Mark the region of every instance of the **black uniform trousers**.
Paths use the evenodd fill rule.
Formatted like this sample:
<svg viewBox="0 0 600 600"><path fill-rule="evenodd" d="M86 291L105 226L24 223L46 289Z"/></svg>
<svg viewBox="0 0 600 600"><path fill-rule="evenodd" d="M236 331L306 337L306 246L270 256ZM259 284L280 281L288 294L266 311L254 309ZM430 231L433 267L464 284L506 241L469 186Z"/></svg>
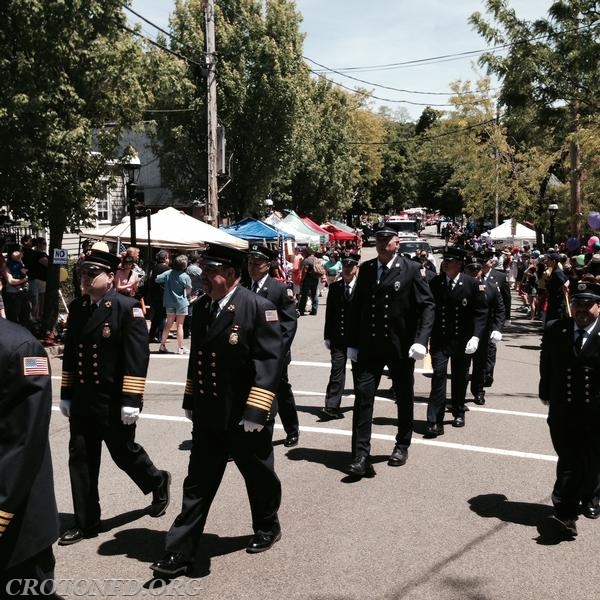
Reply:
<svg viewBox="0 0 600 600"><path fill-rule="evenodd" d="M62 598L54 593L55 587L54 577L55 559L51 546L24 561L6 570L0 570L0 590L12 596L41 596L47 598Z"/></svg>
<svg viewBox="0 0 600 600"><path fill-rule="evenodd" d="M84 530L95 526L99 523L101 514L98 490L98 482L101 459L102 441L104 441L116 465L129 476L145 495L154 490L163 482L161 473L155 466L142 446L135 442L135 425L123 425L121 421L104 424L99 424L92 418L70 417L69 468L76 525Z"/></svg>
<svg viewBox="0 0 600 600"><path fill-rule="evenodd" d="M276 394L278 411L283 427L287 435L299 435L299 422L295 400L290 382L288 376L288 366L291 359L289 351L282 372L281 377Z"/></svg>
<svg viewBox="0 0 600 600"><path fill-rule="evenodd" d="M576 519L579 512L579 501L584 507L597 506L600 498L600 438L595 424L583 423L578 420L573 421L564 416L555 424L549 422L549 426L552 442L558 457L556 472L556 480L552 495L552 499L557 517L564 519Z"/></svg>
<svg viewBox="0 0 600 600"><path fill-rule="evenodd" d="M339 409L341 405L341 399L345 387L347 356L347 346L341 346L339 347L332 344L330 348L331 362L331 367L329 379L326 390L325 407ZM354 384L354 388L356 388L355 363L351 360L351 366Z"/></svg>
<svg viewBox="0 0 600 600"><path fill-rule="evenodd" d="M485 395L484 387L489 387L488 383L490 376L493 381L493 368L495 364L496 352L496 344L492 343L489 338L489 332L486 332L480 342L477 350L472 356L472 362L471 383L470 388L471 392L474 397ZM490 375L490 369L492 374Z"/></svg>
<svg viewBox="0 0 600 600"><path fill-rule="evenodd" d="M183 485L182 509L167 534L166 543L167 552L181 552L188 560L193 560L200 537L203 532L210 507L219 487L230 455L244 478L251 509L253 531L269 533L277 533L280 529L277 513L281 502L281 484L274 470L274 456L272 443L273 425L272 420L259 432L245 432L240 425L233 430L222 431L194 428L192 435L193 442L186 479Z"/></svg>
<svg viewBox="0 0 600 600"><path fill-rule="evenodd" d="M413 426L414 404L413 388L414 384L414 360L397 358L390 359L390 355L381 354L367 357L360 356L355 368L356 376L355 397L352 428L352 457L369 456L371 445L372 422L375 396L385 366L388 367L397 406L398 428L396 439L396 446L406 450L411 444Z"/></svg>
<svg viewBox="0 0 600 600"><path fill-rule="evenodd" d="M427 422L432 423L443 424L446 401L447 373L449 361L451 369L451 393L452 413L454 417L464 417L465 409L464 404L468 381L468 373L470 361L470 356L465 354L462 343L459 349L451 353L444 350L431 351L431 356L433 373L432 377L431 388L427 410Z"/></svg>

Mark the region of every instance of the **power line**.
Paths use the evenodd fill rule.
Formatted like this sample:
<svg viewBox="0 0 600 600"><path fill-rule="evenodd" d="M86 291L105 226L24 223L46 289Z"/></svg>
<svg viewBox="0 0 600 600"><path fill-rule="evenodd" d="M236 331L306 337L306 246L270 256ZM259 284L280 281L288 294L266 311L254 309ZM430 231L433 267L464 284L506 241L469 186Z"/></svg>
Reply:
<svg viewBox="0 0 600 600"><path fill-rule="evenodd" d="M431 92L421 91L402 89L377 83L371 82L348 75L339 70L328 67L306 56L303 56L304 59L318 66L322 67L325 71L316 70L312 70L313 73L320 74L327 72L335 73L339 75L358 82L360 83L394 91L419 95L440 95L444 96L457 95L467 95L477 93L486 93L482 91L466 92Z"/></svg>
<svg viewBox="0 0 600 600"><path fill-rule="evenodd" d="M359 145L382 146L391 146L410 141L427 141L458 134L496 122L495 117L486 121L455 129L434 135L422 135L403 138L392 141L370 142L367 141L349 142L349 145Z"/></svg>
<svg viewBox="0 0 600 600"><path fill-rule="evenodd" d="M328 82L352 93L384 102L393 103L407 104L415 106L434 107L449 107L454 106L454 104L448 103L422 103L406 100L385 98L374 95L370 93L354 89L332 80L324 75L309 68L309 71L319 77L323 78ZM476 105L480 103L480 101L475 101L463 104Z"/></svg>

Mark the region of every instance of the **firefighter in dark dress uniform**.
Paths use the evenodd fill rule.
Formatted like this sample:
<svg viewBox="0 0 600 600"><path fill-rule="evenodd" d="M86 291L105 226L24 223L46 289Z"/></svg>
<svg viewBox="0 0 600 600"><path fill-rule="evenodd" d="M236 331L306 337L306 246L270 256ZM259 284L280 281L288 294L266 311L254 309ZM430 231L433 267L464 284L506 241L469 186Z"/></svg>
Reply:
<svg viewBox="0 0 600 600"><path fill-rule="evenodd" d="M320 411L319 415L323 420L342 419L344 415L340 408L343 390L345 386L348 340L348 334L353 325L350 321L350 309L354 296L355 286L359 268L360 255L356 253L350 253L342 259L341 278L329 285L327 299L324 332L324 343L331 356L331 369L326 391L324 408ZM354 382L355 370L355 362L351 361L352 376Z"/></svg>
<svg viewBox="0 0 600 600"><path fill-rule="evenodd" d="M197 547L212 502L218 489L230 456L243 476L250 503L254 534L247 547L247 552L254 553L268 550L281 536L278 512L281 499L281 484L275 472L272 441L275 397L284 361L282 333L277 308L266 299L239 284L245 252L210 243L201 260L203 296L196 302L192 323L191 347L183 407L193 424L192 443L188 473L183 485L182 509L167 534L165 555L151 566L156 576L171 577L186 573L193 564Z"/></svg>
<svg viewBox="0 0 600 600"><path fill-rule="evenodd" d="M540 361L539 396L543 403L549 405L548 422L552 442L558 457L555 482L552 494L555 516L549 520L550 530L566 538L577 536L576 521L581 510L587 518L595 519L600 516L600 436L598 432L600 428L600 283L580 280L571 291L571 302L572 316L555 321L547 327L543 334Z"/></svg>
<svg viewBox="0 0 600 600"><path fill-rule="evenodd" d="M502 340L502 331L505 320L505 308L500 290L493 279L484 279L482 269L482 260L484 256L473 256L471 261L466 263L464 271L478 282L480 290L484 291L488 312L487 322L485 332L479 343L477 350L472 356L471 393L473 394L475 405L485 405L485 378L489 355L489 346L494 346Z"/></svg>
<svg viewBox="0 0 600 600"><path fill-rule="evenodd" d="M119 257L94 248L79 267L83 296L71 302L64 351L60 408L62 413L69 418L70 429L69 452L69 468L76 525L61 536L58 545L68 545L99 533L101 514L98 487L102 442L106 445L117 466L128 474L144 494L153 493L148 513L155 518L164 514L169 501L170 473L156 469L144 448L135 442L136 422L142 409L144 388L149 359L148 331L142 308L138 300L117 293L113 285L114 272L120 261Z"/></svg>
<svg viewBox="0 0 600 600"><path fill-rule="evenodd" d="M444 253L441 268L441 273L431 280L430 285L435 301L435 320L430 341L430 350L433 371L430 394L427 411L426 437L435 437L444 433L443 422L446 400L446 390L448 362L451 361L451 400L454 427L464 427L465 397L467 385L470 356L476 352L480 341L485 332L487 320L487 308L485 294L474 279L464 274L462 269L465 253L461 248L449 247Z"/></svg>
<svg viewBox="0 0 600 600"><path fill-rule="evenodd" d="M48 435L52 403L51 382L48 357L44 349L28 330L6 319L0 319L0 460L0 590L11 595L22 595L24 580L31 580L30 594L57 597L52 594L52 582L54 578L54 559L52 545L58 537L58 517L54 491L52 466Z"/></svg>
<svg viewBox="0 0 600 600"><path fill-rule="evenodd" d="M288 366L291 361L291 346L297 330L297 312L292 290L268 275L272 260L277 260L277 252L259 244L253 244L249 246L248 271L251 280L249 287L252 291L272 302L277 309L283 337L284 349L284 363L280 381L276 396L277 410L286 434L284 442L284 447L292 447L298 445L299 433L299 423L295 400L288 376Z"/></svg>
<svg viewBox="0 0 600 600"><path fill-rule="evenodd" d="M356 361L356 391L353 416L352 461L346 470L353 477L373 476L375 471L369 461L374 401L384 367L388 366L397 405L398 427L395 447L388 461L389 466L405 465L412 437L414 406L414 362L425 357L427 343L433 322L435 307L429 286L420 273L419 265L412 260L397 255L399 240L396 232L392 228L384 227L376 232L377 257L362 264L357 279L350 319L354 325L349 334L348 358Z"/></svg>
<svg viewBox="0 0 600 600"><path fill-rule="evenodd" d="M504 325L510 323L511 317L511 291L510 284L507 277L507 273L494 267L496 262L495 253L492 248L485 248L481 250L482 260L482 277L486 284L491 283L495 283L499 290L504 307ZM484 378L484 387L491 387L493 383L497 351L496 344L491 343L487 345L487 357Z"/></svg>

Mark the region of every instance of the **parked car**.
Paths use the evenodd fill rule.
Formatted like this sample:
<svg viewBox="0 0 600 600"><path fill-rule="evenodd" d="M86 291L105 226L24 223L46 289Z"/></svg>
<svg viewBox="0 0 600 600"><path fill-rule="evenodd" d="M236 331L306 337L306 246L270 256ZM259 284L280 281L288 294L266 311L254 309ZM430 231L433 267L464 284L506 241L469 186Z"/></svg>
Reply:
<svg viewBox="0 0 600 600"><path fill-rule="evenodd" d="M439 266L438 264L432 248L427 240L419 238L412 240L405 240L401 239L398 248L398 254L410 256L412 259L417 252L423 249L427 251L429 255L429 259L434 265L437 271L439 272Z"/></svg>

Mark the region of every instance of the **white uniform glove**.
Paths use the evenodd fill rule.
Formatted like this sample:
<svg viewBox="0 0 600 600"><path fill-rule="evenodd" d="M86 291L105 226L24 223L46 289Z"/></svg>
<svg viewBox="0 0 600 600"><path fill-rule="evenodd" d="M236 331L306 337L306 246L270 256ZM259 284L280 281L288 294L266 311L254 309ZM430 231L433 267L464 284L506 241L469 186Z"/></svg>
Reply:
<svg viewBox="0 0 600 600"><path fill-rule="evenodd" d="M357 362L358 358L358 348L348 347L347 350L347 358L354 362Z"/></svg>
<svg viewBox="0 0 600 600"><path fill-rule="evenodd" d="M242 421L240 421L240 425L243 425L245 433L246 432L253 432L255 431L260 432L263 428L264 426L262 425L246 419L242 419Z"/></svg>
<svg viewBox="0 0 600 600"><path fill-rule="evenodd" d="M331 344L330 340L329 339L325 339L324 341L324 345L327 350L330 350Z"/></svg>
<svg viewBox="0 0 600 600"><path fill-rule="evenodd" d="M415 342L409 349L408 353L408 357L415 360L423 360L427 353L426 347L421 344Z"/></svg>
<svg viewBox="0 0 600 600"><path fill-rule="evenodd" d="M474 336L469 339L469 340L466 345L465 350L465 354L469 355L474 354L477 350L479 341L479 337Z"/></svg>
<svg viewBox="0 0 600 600"><path fill-rule="evenodd" d="M502 333L499 331L495 330L491 332L490 337L490 341L495 344L495 343L503 341L502 340Z"/></svg>
<svg viewBox="0 0 600 600"><path fill-rule="evenodd" d="M140 412L139 408L126 406L121 407L121 420L124 425L131 425L135 424L139 417Z"/></svg>
<svg viewBox="0 0 600 600"><path fill-rule="evenodd" d="M193 419L193 411L190 409L184 409L186 418L190 420L191 422Z"/></svg>
<svg viewBox="0 0 600 600"><path fill-rule="evenodd" d="M59 405L60 412L66 417L68 418L70 417L71 405L71 401L69 400L60 400Z"/></svg>

